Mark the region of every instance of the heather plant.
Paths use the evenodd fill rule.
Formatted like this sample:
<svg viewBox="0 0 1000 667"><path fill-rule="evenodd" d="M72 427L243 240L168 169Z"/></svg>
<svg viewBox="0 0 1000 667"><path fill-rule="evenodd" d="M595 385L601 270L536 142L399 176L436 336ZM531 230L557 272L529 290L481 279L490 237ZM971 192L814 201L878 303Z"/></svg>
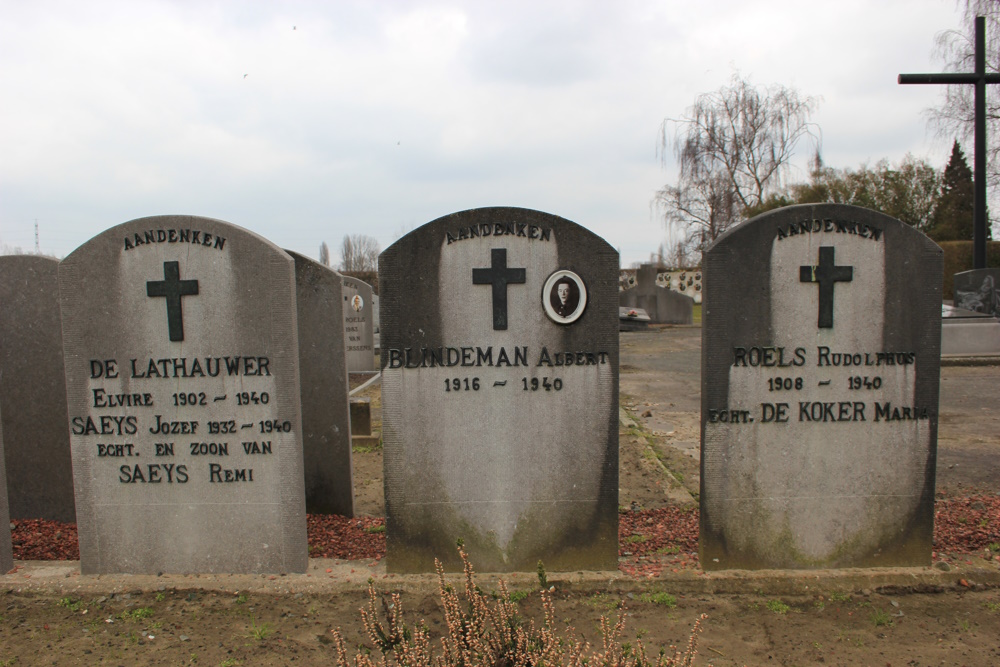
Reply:
<svg viewBox="0 0 1000 667"><path fill-rule="evenodd" d="M333 631L338 667L494 667L500 665L507 667L604 665L618 667L679 667L692 665L697 653L697 640L704 614L694 623L686 648L661 648L656 656L648 656L640 638L633 643L623 641L627 612L620 609L614 622L607 615L601 618L602 646L598 649L578 639L573 628L558 629L551 593L543 589L540 593L544 617L540 625L521 617L504 580L498 581L499 595L489 595L475 584L473 567L460 544L458 550L464 567L464 596L446 582L443 567L439 561L435 562L446 629L443 635L435 642L423 623L409 627L405 622L401 595L380 596L370 580L368 607L360 611L364 628L380 657L363 647L350 659L340 629Z"/></svg>

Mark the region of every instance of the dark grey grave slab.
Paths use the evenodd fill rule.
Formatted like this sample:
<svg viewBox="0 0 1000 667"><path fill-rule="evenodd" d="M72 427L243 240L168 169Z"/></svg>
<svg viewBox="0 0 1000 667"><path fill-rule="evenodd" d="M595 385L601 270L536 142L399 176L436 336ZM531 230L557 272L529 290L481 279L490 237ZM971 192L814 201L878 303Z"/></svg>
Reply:
<svg viewBox="0 0 1000 667"><path fill-rule="evenodd" d="M8 476L9 510L12 519L38 518L66 522L76 522L72 468L67 420L65 373L63 359L57 274L59 261L54 258L32 255L0 256L0 414L4 416L3 429L7 437L5 459Z"/></svg>
<svg viewBox="0 0 1000 667"><path fill-rule="evenodd" d="M82 573L304 572L308 562L305 517L295 270L292 258L271 243L249 231L218 220L188 216L161 216L134 220L109 229L77 249L60 264L59 277L69 417Z"/></svg>
<svg viewBox="0 0 1000 667"><path fill-rule="evenodd" d="M619 331L639 331L648 330L650 319L649 315L642 308L635 308L619 307Z"/></svg>
<svg viewBox="0 0 1000 667"><path fill-rule="evenodd" d="M704 255L701 518L700 561L705 569L748 568L814 568L930 565L931 559L941 337L941 249L923 234L888 216L849 205L790 206L755 218L719 238Z"/></svg>
<svg viewBox="0 0 1000 667"><path fill-rule="evenodd" d="M0 421L0 574L5 574L13 568L12 544L8 506L8 499L5 468L4 467L4 453L2 426Z"/></svg>
<svg viewBox="0 0 1000 667"><path fill-rule="evenodd" d="M460 537L478 568L487 571L535 570L540 559L548 570L615 569L617 565L618 409L618 254L609 244L583 227L554 215L518 208L484 208L452 214L415 229L381 253L379 274L382 345L382 415L387 523L387 567L394 572L432 572L436 557L452 569L460 566L454 545Z"/></svg>
<svg viewBox="0 0 1000 667"><path fill-rule="evenodd" d="M376 370L374 353L373 302L373 292L371 286L361 280L343 275L343 314L346 337L346 348L348 372L372 372Z"/></svg>
<svg viewBox="0 0 1000 667"><path fill-rule="evenodd" d="M1000 268L987 268L961 272L953 275L954 306L964 309L1000 317Z"/></svg>
<svg viewBox="0 0 1000 667"><path fill-rule="evenodd" d="M297 253L289 252L295 261L301 388L303 452L305 479L306 508L308 513L354 515L350 426L343 312L343 280L340 274L317 262Z"/></svg>
<svg viewBox="0 0 1000 667"><path fill-rule="evenodd" d="M619 306L631 309L638 308L645 310L652 323L667 324L692 324L694 300L657 283L657 276L661 271L656 265L644 264L636 271L636 285L620 292Z"/></svg>

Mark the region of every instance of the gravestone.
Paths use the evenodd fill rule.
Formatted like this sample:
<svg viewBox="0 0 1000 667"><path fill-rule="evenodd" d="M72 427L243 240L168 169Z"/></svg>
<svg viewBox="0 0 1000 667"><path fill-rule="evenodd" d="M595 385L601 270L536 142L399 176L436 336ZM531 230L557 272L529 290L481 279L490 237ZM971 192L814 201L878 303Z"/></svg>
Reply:
<svg viewBox="0 0 1000 667"><path fill-rule="evenodd" d="M160 216L134 220L109 229L78 248L59 265L59 277L69 418L82 573L237 573L304 572L308 564L303 483L295 272L293 259L266 240L246 230L218 220L188 216Z"/></svg>
<svg viewBox="0 0 1000 667"><path fill-rule="evenodd" d="M1000 268L987 268L962 272L954 274L953 279L954 305L959 308L971 311L1000 317Z"/></svg>
<svg viewBox="0 0 1000 667"><path fill-rule="evenodd" d="M720 237L704 254L701 519L700 562L705 569L810 568L930 565L931 558L940 361L942 252L937 245L911 227L880 213L843 204L787 207L752 219Z"/></svg>
<svg viewBox="0 0 1000 667"><path fill-rule="evenodd" d="M67 419L66 394L57 281L58 259L35 255L0 256L0 413L4 417L3 430L7 437L5 456L8 485L10 517L16 519L43 519L67 522L76 522L72 469Z"/></svg>
<svg viewBox="0 0 1000 667"><path fill-rule="evenodd" d="M700 270L675 270L673 271L665 271L657 274L656 280L657 284L692 298L695 304L700 304L702 300L702 275Z"/></svg>
<svg viewBox="0 0 1000 667"><path fill-rule="evenodd" d="M372 372L376 370L374 355L373 322L372 310L373 294L371 286L364 282L355 278L343 276L343 314L346 337L347 372Z"/></svg>
<svg viewBox="0 0 1000 667"><path fill-rule="evenodd" d="M571 221L533 210L513 208L483 208L448 215L412 231L383 252L378 265L381 302L384 476L387 520L387 567L394 572L433 572L435 557L451 569L460 567L454 544L460 537L477 567L486 571L535 570L540 559L548 570L615 569L617 565L618 405L617 252L601 238Z"/></svg>
<svg viewBox="0 0 1000 667"><path fill-rule="evenodd" d="M0 574L5 574L13 568L12 544L8 506L8 499L4 461L4 452L2 426L0 424Z"/></svg>
<svg viewBox="0 0 1000 667"><path fill-rule="evenodd" d="M656 283L659 270L656 265L644 264L636 271L636 285L620 292L619 306L631 309L643 309L649 315L651 323L668 324L691 324L693 320L693 299Z"/></svg>
<svg viewBox="0 0 1000 667"><path fill-rule="evenodd" d="M354 516L351 433L348 405L348 383L345 355L345 333L343 323L343 283L341 275L328 267L295 252L289 252L295 262L301 390L302 436L306 508L309 513Z"/></svg>

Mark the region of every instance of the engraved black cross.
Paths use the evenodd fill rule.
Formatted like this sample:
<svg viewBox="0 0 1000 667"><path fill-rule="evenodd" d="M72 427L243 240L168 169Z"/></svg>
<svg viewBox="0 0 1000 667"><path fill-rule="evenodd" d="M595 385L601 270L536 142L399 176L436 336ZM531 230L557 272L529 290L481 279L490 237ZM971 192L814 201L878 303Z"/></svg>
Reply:
<svg viewBox="0 0 1000 667"><path fill-rule="evenodd" d="M179 280L179 265L177 261L163 263L164 281L147 281L147 297L166 297L169 341L184 341L181 300L182 296L199 294L198 280Z"/></svg>
<svg viewBox="0 0 1000 667"><path fill-rule="evenodd" d="M833 328L833 306L834 286L836 282L851 282L853 278L853 266L836 266L834 261L835 247L831 246L821 246L819 250L819 266L800 266L800 282L814 282L819 284L819 305L818 328Z"/></svg>
<svg viewBox="0 0 1000 667"><path fill-rule="evenodd" d="M522 268L507 268L507 249L499 249L493 248L491 252L491 268L473 268L473 284L491 284L492 290L493 330L507 330L507 284L522 284L526 282L526 270Z"/></svg>

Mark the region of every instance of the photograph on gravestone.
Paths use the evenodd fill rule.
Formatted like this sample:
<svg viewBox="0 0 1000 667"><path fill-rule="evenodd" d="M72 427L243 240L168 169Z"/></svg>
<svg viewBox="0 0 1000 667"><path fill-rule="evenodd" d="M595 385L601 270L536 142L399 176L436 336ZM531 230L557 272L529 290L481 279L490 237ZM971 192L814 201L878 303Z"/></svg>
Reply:
<svg viewBox="0 0 1000 667"><path fill-rule="evenodd" d="M704 266L700 559L705 570L724 569L925 566L931 563L940 363L942 250L921 232L884 214L847 205L804 205L784 208L756 217L720 237L705 253Z"/></svg>
<svg viewBox="0 0 1000 667"><path fill-rule="evenodd" d="M460 538L477 568L486 571L535 571L540 560L549 571L617 568L618 430L618 253L603 239L573 222L542 212L516 208L484 208L455 213L429 223L404 236L381 254L379 261L384 456L388 569L394 572L431 572L437 557L451 570L462 567L454 547Z"/></svg>
<svg viewBox="0 0 1000 667"><path fill-rule="evenodd" d="M245 229L218 220L189 216L157 216L130 221L107 230L82 245L59 265L59 279L70 430L82 573L261 573L304 572L308 563L304 498L294 261L278 247Z"/></svg>
<svg viewBox="0 0 1000 667"><path fill-rule="evenodd" d="M373 317L373 292L371 286L361 280L343 275L343 323L346 339L347 369L349 373L366 372L375 372Z"/></svg>
<svg viewBox="0 0 1000 667"><path fill-rule="evenodd" d="M352 448L348 401L348 378L346 368L342 276L334 270L295 252L287 251L295 261L301 392L302 436L306 507L308 513L335 514L351 517L355 514L352 480Z"/></svg>
<svg viewBox="0 0 1000 667"><path fill-rule="evenodd" d="M8 508L8 498L4 460L4 448L2 426L0 424L0 574L5 574L13 568L12 541ZM0 418L2 418L2 412L0 412Z"/></svg>
<svg viewBox="0 0 1000 667"><path fill-rule="evenodd" d="M64 371L57 274L59 261L55 258L36 255L0 256L0 414L4 418L3 429L7 437L5 456L8 484L9 510L11 519L44 519L72 523L76 521L72 468L67 418L65 375Z"/></svg>

